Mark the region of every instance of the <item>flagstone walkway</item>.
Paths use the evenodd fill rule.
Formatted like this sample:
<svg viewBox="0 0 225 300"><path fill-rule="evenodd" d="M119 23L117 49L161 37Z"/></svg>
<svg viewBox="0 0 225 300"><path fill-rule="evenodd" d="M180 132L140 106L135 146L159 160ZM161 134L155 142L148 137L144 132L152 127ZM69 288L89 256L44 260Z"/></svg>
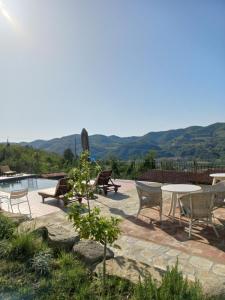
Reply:
<svg viewBox="0 0 225 300"><path fill-rule="evenodd" d="M211 228L197 227L193 233L193 238L189 240L186 230L187 224L187 220L183 220L181 225L177 222L173 223L167 215L170 205L169 195L164 195L163 216L163 221L161 225L159 222L159 215L157 210L149 209L143 210L140 217L137 220L136 215L138 208L138 198L133 181L118 181L122 186L118 194L111 193L106 197L98 194L97 199L91 201L91 207L99 206L103 215L115 215L122 219L121 226L122 233L115 244L114 251L117 256L123 256L148 265L160 270L165 271L168 266L175 265L178 260L180 270L191 280L198 279L203 286L205 291L213 293L225 292L225 230L223 225L225 224L225 210L219 210L215 213L218 230L221 238L217 238ZM42 218L44 215L50 225L51 221L61 226L69 226L66 211L61 204L54 200L50 199L43 204L40 197L37 192L30 192L29 196L33 217ZM22 212L26 213L26 204L20 206ZM54 215L59 217L55 218L59 221L54 221ZM4 205L3 210L8 208Z"/></svg>

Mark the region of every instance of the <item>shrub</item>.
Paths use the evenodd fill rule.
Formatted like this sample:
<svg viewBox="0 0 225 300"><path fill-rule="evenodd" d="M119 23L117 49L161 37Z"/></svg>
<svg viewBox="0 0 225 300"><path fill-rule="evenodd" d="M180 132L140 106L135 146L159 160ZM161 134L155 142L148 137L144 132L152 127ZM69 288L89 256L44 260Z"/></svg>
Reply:
<svg viewBox="0 0 225 300"><path fill-rule="evenodd" d="M52 259L52 255L49 249L42 251L34 255L30 262L31 269L38 275L43 276L41 275L45 276L49 274L51 270Z"/></svg>
<svg viewBox="0 0 225 300"><path fill-rule="evenodd" d="M166 274L163 277L162 282L159 289L158 294L159 299L184 299L182 300L189 299L204 299L203 293L199 283L197 281L193 283L192 283L187 280L188 279L183 277L182 272L178 272L178 263L176 263L176 265L172 268L167 270Z"/></svg>
<svg viewBox="0 0 225 300"><path fill-rule="evenodd" d="M38 290L38 299L94 299L90 293L91 278L89 271L85 268L83 264L76 259L72 254L68 253L61 252L58 257L55 261L55 268L52 274L51 278L43 278L39 285Z"/></svg>
<svg viewBox="0 0 225 300"><path fill-rule="evenodd" d="M31 233L21 233L17 235L11 241L9 257L12 259L23 261L32 258L34 255L42 250L46 249L46 247L41 238L39 238L33 234Z"/></svg>
<svg viewBox="0 0 225 300"><path fill-rule="evenodd" d="M10 254L11 246L10 240L6 239L2 240L0 240L0 259L6 259L8 258Z"/></svg>
<svg viewBox="0 0 225 300"><path fill-rule="evenodd" d="M160 286L157 286L157 283L150 277L145 278L143 282L139 282L135 289L134 296L132 299L139 300L168 300L166 299L175 300L202 300L207 298L202 294L202 290L198 282L192 283L185 279L183 277L182 273L178 271L178 263L172 268L167 270L167 271L163 277Z"/></svg>
<svg viewBox="0 0 225 300"><path fill-rule="evenodd" d="M0 240L5 239L10 239L12 236L15 228L15 224L8 218L0 213Z"/></svg>
<svg viewBox="0 0 225 300"><path fill-rule="evenodd" d="M143 281L143 282L140 281L137 285L134 292L134 297L131 299L138 300L149 300L158 299L157 296L158 292L156 284L152 279L151 277L146 277Z"/></svg>

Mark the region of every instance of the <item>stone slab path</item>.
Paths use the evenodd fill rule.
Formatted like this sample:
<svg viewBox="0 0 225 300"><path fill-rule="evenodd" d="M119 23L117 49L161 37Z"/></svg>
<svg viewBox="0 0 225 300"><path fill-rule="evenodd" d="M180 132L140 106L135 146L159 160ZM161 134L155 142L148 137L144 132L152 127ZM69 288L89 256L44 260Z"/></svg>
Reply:
<svg viewBox="0 0 225 300"><path fill-rule="evenodd" d="M165 271L169 267L175 266L178 260L178 267L188 279L192 281L199 280L206 292L211 294L215 292L221 293L225 293L225 264L219 264L209 259L194 255L190 255L184 252L171 248L168 246L163 246L152 242L141 240L130 236L122 235L115 243L114 252L116 256L122 256L150 266L156 268L154 269Z"/></svg>
<svg viewBox="0 0 225 300"><path fill-rule="evenodd" d="M164 195L163 219L163 225L159 224L159 215L157 210L149 209L144 210L137 221L136 214L138 210L138 198L133 181L126 181L124 180L117 183L122 185L119 194L110 193L106 198L102 195L98 195L96 199L91 201L91 207L98 206L101 210L102 214L108 216L113 215L122 219L121 227L122 233L114 248L116 256L121 256L163 271L169 266L175 265L177 258L180 270L191 280L198 279L203 286L205 291L212 293L225 292L225 233L223 225L225 224L225 210L221 211L215 212L217 226L220 234L220 239L216 238L211 228L206 228L200 227L195 229L192 240L189 240L185 229L187 226L187 221L183 220L181 226L178 222L172 223L166 214L170 205L170 195ZM73 230L71 224L67 218L66 209L64 209L62 204L55 200L49 199L43 204L40 197L36 191L29 193L32 214L34 218L33 224L39 226L43 223L50 227L64 228L68 231ZM22 213L26 213L26 204L21 207ZM6 206L2 208L7 210Z"/></svg>

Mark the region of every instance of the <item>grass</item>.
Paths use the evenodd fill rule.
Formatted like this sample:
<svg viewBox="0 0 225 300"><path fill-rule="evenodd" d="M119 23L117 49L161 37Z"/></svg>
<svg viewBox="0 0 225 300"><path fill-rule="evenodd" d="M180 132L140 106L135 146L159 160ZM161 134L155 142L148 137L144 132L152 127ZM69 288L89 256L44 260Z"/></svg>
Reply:
<svg viewBox="0 0 225 300"><path fill-rule="evenodd" d="M11 220L2 214L0 212L0 240L5 239L9 239L13 236L14 230L16 226Z"/></svg>
<svg viewBox="0 0 225 300"><path fill-rule="evenodd" d="M157 283L150 277L145 278L136 285L127 280L112 276L108 276L103 289L102 280L90 272L81 261L74 257L71 253L61 252L54 252L43 242L41 238L31 233L19 233L16 231L6 237L5 233L2 240L0 238L0 298L5 300L10 299L16 300L23 299L38 299L61 300L65 299L88 300L121 300L125 299L136 300L207 300L211 299L220 300L225 299L225 296L210 298L205 296L198 282L191 283L184 279L182 273L178 271L178 266L167 270L166 274L163 276L161 284Z"/></svg>

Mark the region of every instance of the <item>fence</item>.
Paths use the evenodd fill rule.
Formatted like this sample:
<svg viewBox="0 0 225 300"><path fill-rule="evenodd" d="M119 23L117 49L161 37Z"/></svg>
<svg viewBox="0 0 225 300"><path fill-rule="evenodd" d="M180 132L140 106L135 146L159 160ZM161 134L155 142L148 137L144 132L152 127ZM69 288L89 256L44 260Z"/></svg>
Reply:
<svg viewBox="0 0 225 300"><path fill-rule="evenodd" d="M187 171L194 172L203 172L209 170L218 170L225 169L225 164L212 162L200 162L193 160L194 161L189 161L181 160L183 161L171 160L157 160L155 161L156 169L165 170Z"/></svg>
<svg viewBox="0 0 225 300"><path fill-rule="evenodd" d="M175 170L175 168L171 170L164 169L160 169L148 170L138 177L138 180L158 182L167 183L182 183L205 184L212 184L212 179L210 176L211 173L225 173L225 167L219 166L221 167L213 167L211 164L210 166L202 165L194 166L190 165L187 169L187 166L177 164Z"/></svg>

